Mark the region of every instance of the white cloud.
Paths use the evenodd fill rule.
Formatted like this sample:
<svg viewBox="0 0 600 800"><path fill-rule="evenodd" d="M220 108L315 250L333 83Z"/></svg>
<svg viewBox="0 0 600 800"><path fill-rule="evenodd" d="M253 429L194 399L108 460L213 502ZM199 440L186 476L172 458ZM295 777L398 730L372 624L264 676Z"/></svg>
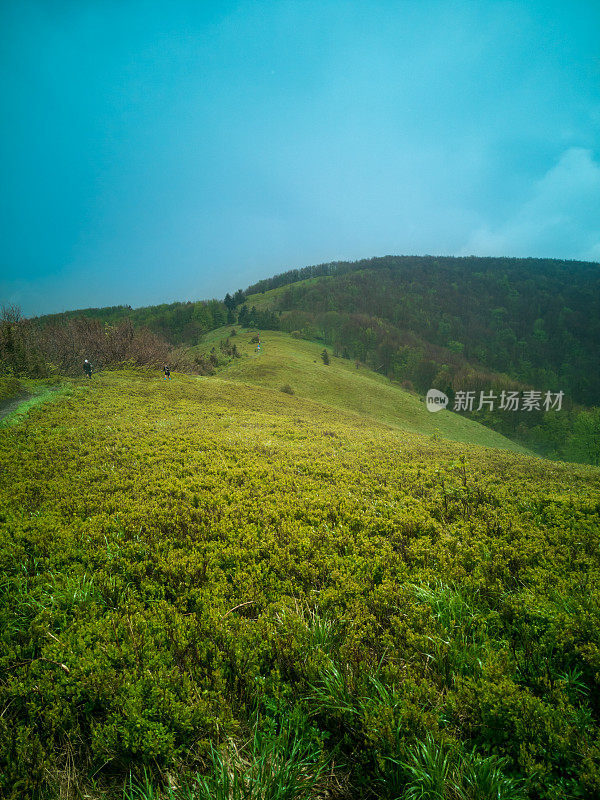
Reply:
<svg viewBox="0 0 600 800"><path fill-rule="evenodd" d="M592 150L572 147L565 151L555 165L533 186L530 194L506 222L497 228L485 224L473 233L462 250L462 254L487 255L504 255L570 258L595 261L600 260L600 164L594 160Z"/></svg>

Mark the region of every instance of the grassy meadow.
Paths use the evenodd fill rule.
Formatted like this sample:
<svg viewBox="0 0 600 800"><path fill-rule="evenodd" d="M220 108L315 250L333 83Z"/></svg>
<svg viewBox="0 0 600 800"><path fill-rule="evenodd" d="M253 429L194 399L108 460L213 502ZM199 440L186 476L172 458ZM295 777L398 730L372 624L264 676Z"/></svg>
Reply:
<svg viewBox="0 0 600 800"><path fill-rule="evenodd" d="M0 428L0 795L10 798L164 798L250 800L350 798L551 799L600 796L600 470L534 458L491 431L445 412L429 415L423 403L383 379L338 358L324 366L318 345L267 332L258 358L246 331L233 338L242 353L209 379L177 374L167 383L153 370L108 372L71 382L70 392L33 407L17 423ZM201 346L211 348L223 335L218 331ZM296 394L278 391L288 382Z"/></svg>
<svg viewBox="0 0 600 800"><path fill-rule="evenodd" d="M361 420L367 418L384 423L392 428L426 434L467 444L473 444L527 453L525 448L489 428L446 410L430 413L418 395L406 391L385 377L361 365L357 368L352 360L334 357L329 349L329 365L324 364L321 357L324 344L295 338L281 331L265 331L260 334L261 350L257 351L253 333L233 326L225 326L206 334L195 350L204 355L209 355L213 346L219 355L219 343L227 339L238 348L241 358L224 358L218 369L219 376L231 380L277 389L288 386L300 397L360 415ZM238 330L236 336L230 336L231 330Z"/></svg>

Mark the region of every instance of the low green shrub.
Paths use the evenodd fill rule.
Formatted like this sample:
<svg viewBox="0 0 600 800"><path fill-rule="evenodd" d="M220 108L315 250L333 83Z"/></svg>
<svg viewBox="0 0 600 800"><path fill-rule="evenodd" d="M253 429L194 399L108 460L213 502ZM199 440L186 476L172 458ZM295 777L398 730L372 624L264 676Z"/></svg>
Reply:
<svg viewBox="0 0 600 800"><path fill-rule="evenodd" d="M18 378L10 376L8 377L0 377L0 402L11 398L20 394L25 390Z"/></svg>
<svg viewBox="0 0 600 800"><path fill-rule="evenodd" d="M83 378L55 402L31 407L18 424L0 429L0 794L9 798L55 798L79 791L110 800L136 790L170 796L204 784L217 793L235 773L240 792L260 775L282 789L301 775L317 798L326 780L320 765L334 761L347 797L393 797L423 789L425 762L448 784L446 797L500 795L546 800L599 796L600 597L599 471L411 435L315 403L291 402L277 391L182 376L164 386L133 370ZM290 733L286 714L305 721Z"/></svg>

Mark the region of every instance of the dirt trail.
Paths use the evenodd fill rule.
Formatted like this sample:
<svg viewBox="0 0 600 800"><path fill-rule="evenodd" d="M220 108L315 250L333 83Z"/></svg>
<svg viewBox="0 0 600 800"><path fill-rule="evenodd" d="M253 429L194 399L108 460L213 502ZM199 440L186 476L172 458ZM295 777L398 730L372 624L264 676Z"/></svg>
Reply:
<svg viewBox="0 0 600 800"><path fill-rule="evenodd" d="M31 393L25 392L7 399L0 401L0 419L5 417L17 409L19 405L28 400L33 396Z"/></svg>

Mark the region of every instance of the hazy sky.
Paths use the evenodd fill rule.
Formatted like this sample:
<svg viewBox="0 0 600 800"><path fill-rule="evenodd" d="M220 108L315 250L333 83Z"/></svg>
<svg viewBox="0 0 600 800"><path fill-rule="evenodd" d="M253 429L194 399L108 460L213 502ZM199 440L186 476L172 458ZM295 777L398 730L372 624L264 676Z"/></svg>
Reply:
<svg viewBox="0 0 600 800"><path fill-rule="evenodd" d="M126 303L136 305L219 296L286 269L324 262L389 254L516 255L600 260L600 6L599 2L400 0L393 2L215 2L88 0L2 0L0 7L0 301L18 303L26 314Z"/></svg>

